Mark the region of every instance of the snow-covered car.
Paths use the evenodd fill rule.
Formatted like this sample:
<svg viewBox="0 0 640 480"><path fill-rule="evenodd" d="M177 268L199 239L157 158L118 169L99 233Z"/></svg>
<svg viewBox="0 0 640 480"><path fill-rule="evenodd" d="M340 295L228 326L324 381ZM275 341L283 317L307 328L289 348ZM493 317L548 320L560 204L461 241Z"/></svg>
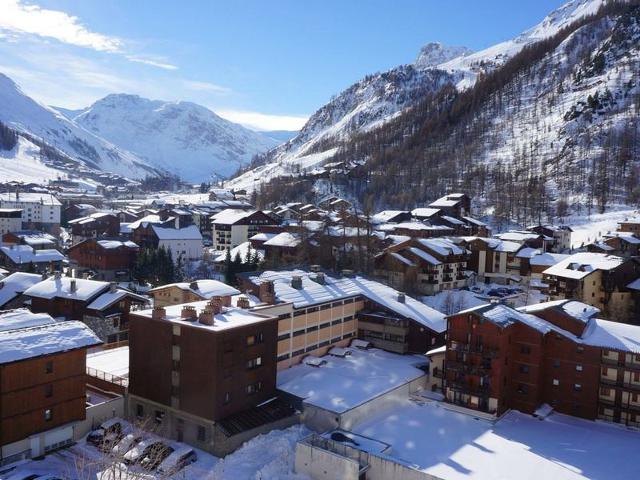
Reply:
<svg viewBox="0 0 640 480"><path fill-rule="evenodd" d="M126 464L134 464L147 457L156 449L160 449L163 444L157 437L151 437L144 439L131 448L124 456L124 460Z"/></svg>
<svg viewBox="0 0 640 480"><path fill-rule="evenodd" d="M174 448L162 442L156 442L156 443L149 445L145 450L139 463L145 469L149 471L155 470L162 462L174 452Z"/></svg>
<svg viewBox="0 0 640 480"><path fill-rule="evenodd" d="M197 455L193 448L186 446L173 451L160 465L157 470L159 474L166 475L171 475L177 472L186 466L194 463L197 459Z"/></svg>
<svg viewBox="0 0 640 480"><path fill-rule="evenodd" d="M117 417L103 422L98 428L87 435L86 441L106 452L110 450L119 442L123 435L123 429L121 421Z"/></svg>
<svg viewBox="0 0 640 480"><path fill-rule="evenodd" d="M111 452L112 454L122 456L128 453L132 448L143 440L143 435L139 434L130 433L126 435L113 447Z"/></svg>

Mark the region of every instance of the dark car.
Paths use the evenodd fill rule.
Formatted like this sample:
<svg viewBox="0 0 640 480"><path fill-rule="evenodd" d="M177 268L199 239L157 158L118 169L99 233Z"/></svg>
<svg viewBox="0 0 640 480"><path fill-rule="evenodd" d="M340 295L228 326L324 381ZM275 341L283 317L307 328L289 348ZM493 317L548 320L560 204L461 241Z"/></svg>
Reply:
<svg viewBox="0 0 640 480"><path fill-rule="evenodd" d="M87 443L91 444L104 451L108 451L112 449L114 445L118 443L123 436L122 425L118 419L112 419L105 422L96 429L88 434L86 438Z"/></svg>
<svg viewBox="0 0 640 480"><path fill-rule="evenodd" d="M169 457L174 450L172 447L160 442L156 442L146 447L141 456L140 465L145 469L149 471L155 470L167 457Z"/></svg>

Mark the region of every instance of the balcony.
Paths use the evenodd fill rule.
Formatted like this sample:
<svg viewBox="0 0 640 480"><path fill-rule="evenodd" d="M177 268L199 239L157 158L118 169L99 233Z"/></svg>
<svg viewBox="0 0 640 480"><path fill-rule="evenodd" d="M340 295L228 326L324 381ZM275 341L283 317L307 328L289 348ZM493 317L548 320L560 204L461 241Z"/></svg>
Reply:
<svg viewBox="0 0 640 480"><path fill-rule="evenodd" d="M483 344L477 345L455 342L455 346L452 345L451 350L465 352L472 354L479 355L490 358L495 358L499 353L499 349L495 347L488 346Z"/></svg>
<svg viewBox="0 0 640 480"><path fill-rule="evenodd" d="M623 367L624 365L624 361L622 360L606 357L602 356L601 359L601 363L607 365L609 365L617 367Z"/></svg>
<svg viewBox="0 0 640 480"><path fill-rule="evenodd" d="M481 385L477 385L473 384L463 381L457 381L447 381L446 384L447 387L460 392L477 396L489 396L491 391L491 387L487 384Z"/></svg>
<svg viewBox="0 0 640 480"><path fill-rule="evenodd" d="M464 362L455 360L446 360L446 369L461 372L472 375L480 376L484 376L490 373L491 369L491 363L483 364L472 364L468 362Z"/></svg>
<svg viewBox="0 0 640 480"><path fill-rule="evenodd" d="M617 379L610 378L601 376L600 379L600 383L607 385L614 386L622 386L622 381L618 381Z"/></svg>
<svg viewBox="0 0 640 480"><path fill-rule="evenodd" d="M615 406L616 403L614 399L607 397L599 397L598 400L599 403L610 406Z"/></svg>

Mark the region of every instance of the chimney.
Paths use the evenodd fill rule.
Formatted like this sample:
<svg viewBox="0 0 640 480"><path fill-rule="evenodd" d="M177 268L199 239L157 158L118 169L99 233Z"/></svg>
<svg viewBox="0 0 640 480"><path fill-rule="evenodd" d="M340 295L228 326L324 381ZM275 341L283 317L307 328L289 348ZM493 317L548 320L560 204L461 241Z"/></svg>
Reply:
<svg viewBox="0 0 640 480"><path fill-rule="evenodd" d="M216 315L222 312L222 297L218 296L215 296L209 301L207 306L211 309L214 315Z"/></svg>
<svg viewBox="0 0 640 480"><path fill-rule="evenodd" d="M354 274L353 270L347 269L343 269L341 272L343 277L353 277L354 275Z"/></svg>
<svg viewBox="0 0 640 480"><path fill-rule="evenodd" d="M275 292L274 285L272 281L265 281L259 285L259 295L260 301L269 304L275 304Z"/></svg>
<svg viewBox="0 0 640 480"><path fill-rule="evenodd" d="M320 265L314 264L315 265L310 265L309 270L314 273L316 273L320 271Z"/></svg>
<svg viewBox="0 0 640 480"><path fill-rule="evenodd" d="M115 282L110 282L109 291L111 293L116 293L117 289L117 283Z"/></svg>
<svg viewBox="0 0 640 480"><path fill-rule="evenodd" d="M324 273L320 272L318 272L315 277L315 281L319 284L325 285L325 277Z"/></svg>
<svg viewBox="0 0 640 480"><path fill-rule="evenodd" d="M198 283L197 281L193 281L189 283L189 288L193 290L198 290Z"/></svg>
<svg viewBox="0 0 640 480"><path fill-rule="evenodd" d="M406 299L405 293L401 292L398 292L397 299L398 302L401 303L405 303Z"/></svg>
<svg viewBox="0 0 640 480"><path fill-rule="evenodd" d="M292 288L297 289L301 289L302 287L302 277L299 275L294 275L293 277L292 275L291 284Z"/></svg>
<svg viewBox="0 0 640 480"><path fill-rule="evenodd" d="M189 321L193 321L197 320L198 317L196 309L194 306L184 305L181 311L181 318Z"/></svg>
<svg viewBox="0 0 640 480"><path fill-rule="evenodd" d="M222 306L226 307L230 307L231 305L231 297L230 295L226 295L221 297Z"/></svg>
<svg viewBox="0 0 640 480"><path fill-rule="evenodd" d="M75 293L77 290L77 282L75 278L72 278L70 281L70 292Z"/></svg>
<svg viewBox="0 0 640 480"><path fill-rule="evenodd" d="M214 317L215 315L210 305L207 305L204 310L200 313L199 318L199 322L205 325L213 326L214 324Z"/></svg>
<svg viewBox="0 0 640 480"><path fill-rule="evenodd" d="M243 295L238 297L237 302L237 307L240 308L245 309L249 309L250 307L250 303L248 297L247 297Z"/></svg>
<svg viewBox="0 0 640 480"><path fill-rule="evenodd" d="M152 311L152 319L157 320L161 320L165 318L166 316L166 310L162 307L154 307Z"/></svg>

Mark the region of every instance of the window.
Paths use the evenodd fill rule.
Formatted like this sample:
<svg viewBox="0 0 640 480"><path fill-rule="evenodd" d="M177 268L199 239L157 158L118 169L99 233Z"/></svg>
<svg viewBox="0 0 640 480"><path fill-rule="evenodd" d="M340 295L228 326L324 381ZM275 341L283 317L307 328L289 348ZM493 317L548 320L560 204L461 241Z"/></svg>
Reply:
<svg viewBox="0 0 640 480"><path fill-rule="evenodd" d="M519 369L520 373L526 374L529 373L529 366L527 365L520 365Z"/></svg>
<svg viewBox="0 0 640 480"><path fill-rule="evenodd" d="M165 412L160 410L156 410L155 413L155 420L156 424L160 424L162 421L165 415Z"/></svg>
<svg viewBox="0 0 640 480"><path fill-rule="evenodd" d="M44 412L44 417L45 421L51 421L53 418L53 413L51 409L46 409Z"/></svg>
<svg viewBox="0 0 640 480"><path fill-rule="evenodd" d="M143 418L144 414L144 409L143 405L139 404L137 404L136 407L136 417L140 419Z"/></svg>
<svg viewBox="0 0 640 480"><path fill-rule="evenodd" d="M278 336L278 341L289 339L291 336L291 334L290 333L286 333Z"/></svg>
<svg viewBox="0 0 640 480"><path fill-rule="evenodd" d="M257 368L262 365L262 361L261 357L257 357L255 358L250 360L246 362L247 368L248 369L252 369Z"/></svg>
<svg viewBox="0 0 640 480"><path fill-rule="evenodd" d="M608 368L605 366L603 366L601 372L603 376L608 376Z"/></svg>
<svg viewBox="0 0 640 480"><path fill-rule="evenodd" d="M47 361L45 365L45 373L49 374L52 373L53 373L53 362L51 361Z"/></svg>
<svg viewBox="0 0 640 480"><path fill-rule="evenodd" d="M579 345L576 349L577 353L583 353L584 351L584 347Z"/></svg>
<svg viewBox="0 0 640 480"><path fill-rule="evenodd" d="M559 386L560 383L558 379L553 379L553 382L552 382L554 386Z"/></svg>
<svg viewBox="0 0 640 480"><path fill-rule="evenodd" d="M305 330L303 329L301 330L295 331L293 334L294 338L295 337L305 334Z"/></svg>
<svg viewBox="0 0 640 480"><path fill-rule="evenodd" d="M530 346L526 345L522 345L521 348L521 353L524 354L529 354L531 353L531 349Z"/></svg>
<svg viewBox="0 0 640 480"><path fill-rule="evenodd" d="M523 384L519 384L517 389L518 393L524 394L528 393L528 389L527 385Z"/></svg>
<svg viewBox="0 0 640 480"><path fill-rule="evenodd" d="M583 366L579 364L578 363L575 367L576 371L581 372L583 371Z"/></svg>
<svg viewBox="0 0 640 480"><path fill-rule="evenodd" d="M53 386L52 384L48 384L46 385L45 386L45 397L49 398L53 396Z"/></svg>
<svg viewBox="0 0 640 480"><path fill-rule="evenodd" d="M197 433L197 440L201 442L204 442L206 439L206 430L204 426L198 426Z"/></svg>
<svg viewBox="0 0 640 480"><path fill-rule="evenodd" d="M560 366L560 360L558 359L554 359L553 363L553 367L555 368L559 368Z"/></svg>
<svg viewBox="0 0 640 480"><path fill-rule="evenodd" d="M578 383L574 384L574 390L577 391L581 391L582 389L582 388L581 384L576 384Z"/></svg>
<svg viewBox="0 0 640 480"><path fill-rule="evenodd" d="M255 335L251 335L246 337L246 344L247 346L251 346L255 344L257 340Z"/></svg>
<svg viewBox="0 0 640 480"><path fill-rule="evenodd" d="M611 395L611 389L606 387L601 387L600 390L601 395L606 396L608 396L607 397Z"/></svg>
<svg viewBox="0 0 640 480"><path fill-rule="evenodd" d="M231 400L230 394L229 392L225 392L224 396L224 400L223 403L226 404L230 403L230 398Z"/></svg>

